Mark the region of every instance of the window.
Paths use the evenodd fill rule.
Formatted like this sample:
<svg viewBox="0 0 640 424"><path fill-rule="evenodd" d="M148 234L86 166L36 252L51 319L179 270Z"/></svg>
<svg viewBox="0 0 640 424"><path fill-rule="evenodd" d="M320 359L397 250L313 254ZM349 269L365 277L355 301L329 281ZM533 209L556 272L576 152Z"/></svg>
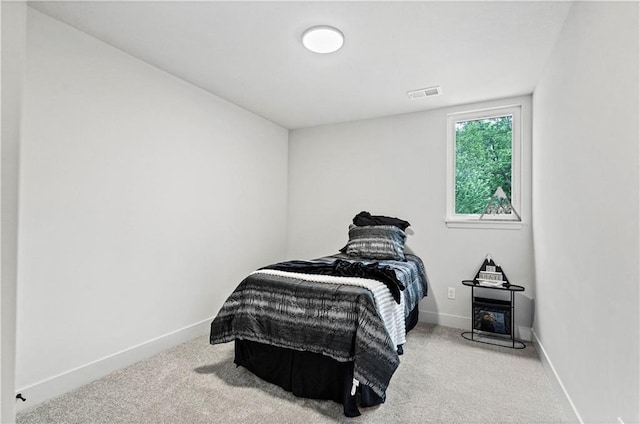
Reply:
<svg viewBox="0 0 640 424"><path fill-rule="evenodd" d="M493 226L508 226L520 221L520 180L521 122L520 105L475 111L450 114L447 121L448 162L447 197L447 225L452 226L471 224L476 227ZM503 192L507 199L494 194Z"/></svg>

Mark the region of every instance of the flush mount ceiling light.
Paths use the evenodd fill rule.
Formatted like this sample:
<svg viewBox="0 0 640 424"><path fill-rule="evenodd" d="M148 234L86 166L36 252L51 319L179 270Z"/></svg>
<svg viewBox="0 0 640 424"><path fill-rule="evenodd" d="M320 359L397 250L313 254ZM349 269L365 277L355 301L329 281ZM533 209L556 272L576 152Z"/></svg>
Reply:
<svg viewBox="0 0 640 424"><path fill-rule="evenodd" d="M341 48L344 42L344 36L341 31L333 27L324 25L322 26L315 26L308 29L302 34L302 42L305 47L312 52L325 54L335 52Z"/></svg>

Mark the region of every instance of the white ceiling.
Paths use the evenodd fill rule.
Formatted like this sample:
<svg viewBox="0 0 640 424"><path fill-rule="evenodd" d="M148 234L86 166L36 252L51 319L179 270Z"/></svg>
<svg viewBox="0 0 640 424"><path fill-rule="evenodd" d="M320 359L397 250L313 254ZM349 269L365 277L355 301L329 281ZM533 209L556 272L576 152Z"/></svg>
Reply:
<svg viewBox="0 0 640 424"><path fill-rule="evenodd" d="M297 128L383 116L531 93L544 66L571 6L571 2L476 1L472 2L285 2L153 1L131 2L86 2L29 2L31 6L168 72L286 128ZM338 52L326 55L311 53L302 47L300 36L306 28L320 24L335 26L345 34L345 45ZM405 92L435 85L443 87L440 96L411 101Z"/></svg>

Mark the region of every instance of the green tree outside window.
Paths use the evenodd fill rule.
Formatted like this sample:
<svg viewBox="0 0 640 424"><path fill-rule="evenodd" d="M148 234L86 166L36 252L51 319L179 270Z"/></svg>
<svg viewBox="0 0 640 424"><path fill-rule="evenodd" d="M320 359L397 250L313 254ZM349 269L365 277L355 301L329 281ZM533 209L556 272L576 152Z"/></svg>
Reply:
<svg viewBox="0 0 640 424"><path fill-rule="evenodd" d="M513 117L509 115L495 118L461 121L455 124L455 214L482 214L487 204L498 187L502 187L506 195L511 199L512 176L512 125Z"/></svg>

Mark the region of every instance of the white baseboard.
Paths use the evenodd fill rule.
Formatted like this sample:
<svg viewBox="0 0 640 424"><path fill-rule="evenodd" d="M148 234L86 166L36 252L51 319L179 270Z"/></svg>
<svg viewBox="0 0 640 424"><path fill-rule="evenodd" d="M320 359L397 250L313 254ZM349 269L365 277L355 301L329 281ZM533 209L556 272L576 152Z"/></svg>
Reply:
<svg viewBox="0 0 640 424"><path fill-rule="evenodd" d="M422 311L422 309L419 313L419 321L431 324L439 325L447 327L462 329L462 330L471 328L471 321L469 317L454 315L440 313L429 311Z"/></svg>
<svg viewBox="0 0 640 424"><path fill-rule="evenodd" d="M207 319L113 354L23 388L17 390L16 394L20 392L27 401L23 402L16 399L16 411L20 411L61 395L97 379L101 378L110 373L150 357L165 350L208 333L213 317Z"/></svg>
<svg viewBox="0 0 640 424"><path fill-rule="evenodd" d="M470 317L447 314L421 310L419 313L419 321L427 323L465 330L471 330L471 321ZM530 342L532 341L531 329L523 326L517 326L515 337L519 340Z"/></svg>
<svg viewBox="0 0 640 424"><path fill-rule="evenodd" d="M583 421L577 409L554 367L543 346L534 330L531 330L533 337L533 344L539 356L544 368L555 387L556 391L559 395L568 422L583 424Z"/></svg>

